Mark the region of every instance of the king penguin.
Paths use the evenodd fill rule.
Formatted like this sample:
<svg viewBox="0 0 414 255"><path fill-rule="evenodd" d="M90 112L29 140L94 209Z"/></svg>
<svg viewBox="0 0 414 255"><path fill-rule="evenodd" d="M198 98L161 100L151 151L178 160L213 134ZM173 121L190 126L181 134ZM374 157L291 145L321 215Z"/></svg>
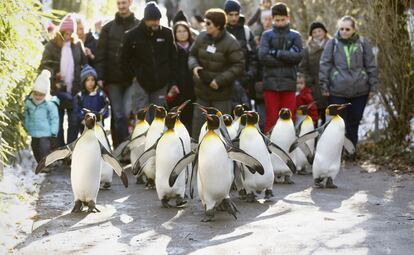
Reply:
<svg viewBox="0 0 414 255"><path fill-rule="evenodd" d="M81 212L84 205L88 206L88 212L100 212L96 207L96 200L100 185L102 160L109 164L121 178L125 187L128 187L128 180L126 175L118 161L111 154L100 141L97 137L96 132L96 116L92 113L86 113L84 118L86 129L80 137L72 143L63 147L59 148L48 155L38 164L35 173L39 173L44 168L56 161L67 157L72 156L71 171L71 184L74 196L75 204L72 213Z"/></svg>
<svg viewBox="0 0 414 255"><path fill-rule="evenodd" d="M290 110L286 108L282 108L279 112L279 117L276 123L271 132L270 139L273 143L277 145L285 151L288 152L289 148L293 143L296 139L295 127L291 118L291 114ZM291 180L292 172L281 159L277 156L271 154L271 159L274 171L275 177L275 181L279 182L283 180L285 184L291 184L295 183Z"/></svg>

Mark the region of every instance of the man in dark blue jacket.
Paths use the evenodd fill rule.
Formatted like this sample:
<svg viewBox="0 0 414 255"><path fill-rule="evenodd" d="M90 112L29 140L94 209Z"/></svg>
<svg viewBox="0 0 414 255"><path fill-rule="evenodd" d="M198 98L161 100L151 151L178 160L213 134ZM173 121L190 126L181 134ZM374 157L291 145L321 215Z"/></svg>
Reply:
<svg viewBox="0 0 414 255"><path fill-rule="evenodd" d="M293 116L295 108L295 100L297 68L303 57L303 52L301 36L297 31L291 30L289 25L290 21L288 7L283 3L278 3L272 7L273 29L264 32L260 40L259 53L259 59L263 67L263 76L264 96L266 116L265 121L265 132L268 132L274 125L278 117L279 110L282 108L289 108Z"/></svg>

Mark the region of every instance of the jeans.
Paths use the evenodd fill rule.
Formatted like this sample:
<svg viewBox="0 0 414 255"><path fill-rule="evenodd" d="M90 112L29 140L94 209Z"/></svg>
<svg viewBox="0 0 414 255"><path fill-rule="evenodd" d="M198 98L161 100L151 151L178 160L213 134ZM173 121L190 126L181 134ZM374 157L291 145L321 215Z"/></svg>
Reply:
<svg viewBox="0 0 414 255"><path fill-rule="evenodd" d="M344 120L346 128L346 136L356 147L358 140L358 131L360 122L363 116L363 113L368 99L368 95L364 95L358 97L350 98L346 98L333 96L329 96L328 100L330 104L341 104L350 103L353 105L348 106L340 115Z"/></svg>
<svg viewBox="0 0 414 255"><path fill-rule="evenodd" d="M51 149L50 137L44 137L38 138L32 137L31 145L33 153L35 158L38 163L46 156L50 153Z"/></svg>
<svg viewBox="0 0 414 255"><path fill-rule="evenodd" d="M165 86L155 91L148 92L137 83L137 96L136 100L138 105L138 109L144 108L150 104L155 104L159 106L167 107L166 99L167 91L167 86ZM151 123L154 117L154 113L155 112L151 111L147 113L147 120L150 124Z"/></svg>
<svg viewBox="0 0 414 255"><path fill-rule="evenodd" d="M107 84L105 88L108 93L109 98L111 103L112 118L111 123L111 129L114 129L114 137L112 138L113 142L114 148L127 138L129 134L128 129L128 115L132 112L137 112L137 107L135 99L137 95L137 89L136 84L132 84L129 86L122 86L118 84Z"/></svg>
<svg viewBox="0 0 414 255"><path fill-rule="evenodd" d="M197 99L196 102L201 105L204 106L210 107L214 107L221 111L223 115L224 114L232 114L232 99L220 101L208 101L201 99ZM198 139L200 132L201 128L205 122L206 121L200 109L196 106L195 106L193 110L193 126L192 137L196 139Z"/></svg>

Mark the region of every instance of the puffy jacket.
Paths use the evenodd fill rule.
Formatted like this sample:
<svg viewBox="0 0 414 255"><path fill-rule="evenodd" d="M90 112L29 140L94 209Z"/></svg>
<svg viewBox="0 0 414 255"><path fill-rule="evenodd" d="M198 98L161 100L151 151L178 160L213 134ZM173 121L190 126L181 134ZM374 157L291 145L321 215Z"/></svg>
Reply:
<svg viewBox="0 0 414 255"><path fill-rule="evenodd" d="M58 32L54 39L48 42L45 46L40 65L38 69L39 73L44 69L48 69L52 73L51 80L51 94L56 95L60 89L56 87L58 80L57 74L60 73L61 50L63 45L63 40L61 35ZM87 59L83 51L81 42L77 41L72 43L71 44L72 53L74 61L74 78L72 86L72 95L76 95L81 89L80 74L82 66L87 63Z"/></svg>
<svg viewBox="0 0 414 255"><path fill-rule="evenodd" d="M297 31L291 30L288 24L286 27L280 28L274 26L273 29L265 31L261 37L259 49L259 59L263 66L263 78L264 90L280 91L289 91L293 92L296 91L296 83L298 67L297 65L301 62L303 55L302 41L300 35ZM277 55L270 54L271 51L277 51Z"/></svg>
<svg viewBox="0 0 414 255"><path fill-rule="evenodd" d="M127 32L125 36L121 53L121 61L125 75L126 76L135 77L140 85L147 91L156 91L168 85L176 85L177 59L177 52L171 29L161 26L157 31L153 31L142 22L141 24Z"/></svg>
<svg viewBox="0 0 414 255"><path fill-rule="evenodd" d="M58 107L59 101L56 96L51 98L51 99L43 101L40 105L36 105L32 100L31 94L25 99L24 114L24 126L26 130L31 137L39 138L44 137L57 137L59 129L59 120Z"/></svg>
<svg viewBox="0 0 414 255"><path fill-rule="evenodd" d="M316 104L318 109L322 109L327 107L327 97L322 96L321 89L319 85L319 65L320 59L327 42L329 40L327 37L322 46L311 40L307 43L307 47L304 50L304 56L302 61L299 66L299 70L305 75L306 85L308 87L312 90L312 97L316 100Z"/></svg>
<svg viewBox="0 0 414 255"><path fill-rule="evenodd" d="M296 108L303 105L308 105L312 104L314 102L314 98L312 96L310 88L306 87L303 89L302 89L296 97ZM318 114L317 107L313 104L309 109L308 114L312 119L315 122L319 121L318 120Z"/></svg>
<svg viewBox="0 0 414 255"><path fill-rule="evenodd" d="M75 100L76 104L75 104L78 115L80 121L84 119L85 111L84 113L84 108L94 112L100 113L104 119L108 117L108 115L109 99L107 97L105 93L101 88L97 87L98 88L94 91L90 93L84 90L83 90L77 94Z"/></svg>
<svg viewBox="0 0 414 255"><path fill-rule="evenodd" d="M123 36L126 31L139 24L139 20L137 20L133 14L125 18L123 18L117 13L114 20L111 21L104 25L100 34L97 44L97 50L95 58L95 66L98 76L98 80L102 80L107 84L116 84L128 86L132 83L132 77L125 76L123 70L124 66L121 65L120 56L120 52L122 45Z"/></svg>
<svg viewBox="0 0 414 255"><path fill-rule="evenodd" d="M232 99L232 93L235 80L244 74L245 62L242 49L236 39L225 29L215 38L214 38L206 33L205 31L201 32L191 49L188 65L191 71L196 67L204 67L200 73L200 79L196 77L193 77L196 97L204 100L219 101ZM213 90L209 85L214 78L219 86L219 90ZM207 47L212 45L216 48L215 52L211 53L207 51Z"/></svg>
<svg viewBox="0 0 414 255"><path fill-rule="evenodd" d="M378 74L372 47L366 39L362 39L356 34L351 38L347 40L342 39L338 32L335 37L328 42L322 54L320 62L320 70L319 75L320 83L323 92L328 92L334 96L350 98L366 95L370 92L376 92L378 85Z"/></svg>

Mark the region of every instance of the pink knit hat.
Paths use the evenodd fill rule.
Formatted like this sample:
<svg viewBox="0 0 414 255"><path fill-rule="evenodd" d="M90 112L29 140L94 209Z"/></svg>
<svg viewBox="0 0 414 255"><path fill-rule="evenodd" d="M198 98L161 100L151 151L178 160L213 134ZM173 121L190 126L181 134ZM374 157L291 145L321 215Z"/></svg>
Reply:
<svg viewBox="0 0 414 255"><path fill-rule="evenodd" d="M77 31L76 30L76 24L71 14L67 14L62 20L59 27L59 31L65 31L69 30L73 32Z"/></svg>

